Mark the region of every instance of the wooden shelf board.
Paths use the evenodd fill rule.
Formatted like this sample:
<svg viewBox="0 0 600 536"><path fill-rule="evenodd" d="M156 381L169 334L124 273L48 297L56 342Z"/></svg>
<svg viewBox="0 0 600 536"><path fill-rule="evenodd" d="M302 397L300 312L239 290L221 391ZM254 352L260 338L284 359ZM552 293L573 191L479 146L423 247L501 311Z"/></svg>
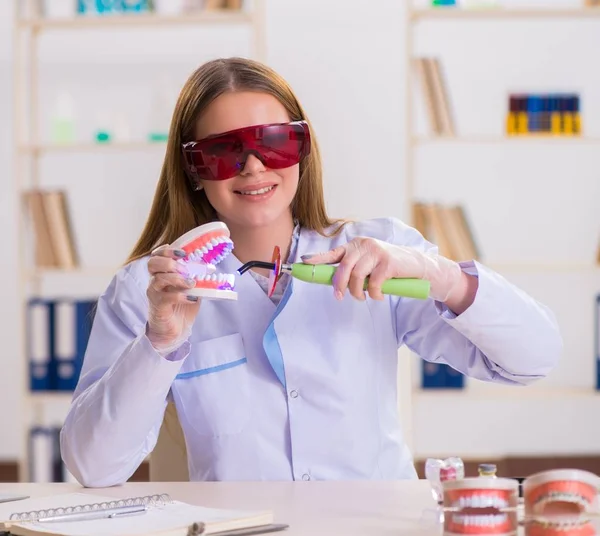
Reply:
<svg viewBox="0 0 600 536"><path fill-rule="evenodd" d="M111 152L145 150L165 149L167 142L152 142L138 141L134 142L84 143L62 144L21 145L18 149L21 153L28 153L75 152L79 153L84 152Z"/></svg>
<svg viewBox="0 0 600 536"><path fill-rule="evenodd" d="M412 10L409 15L413 20L438 19L499 19L532 18L549 19L596 18L600 17L600 8L558 8L554 9L534 8L494 8L466 9L453 7L428 8Z"/></svg>
<svg viewBox="0 0 600 536"><path fill-rule="evenodd" d="M39 31L57 29L77 29L127 27L170 26L175 26L201 24L247 24L253 21L253 13L241 11L211 10L177 16L160 16L153 14L140 14L105 16L80 16L72 18L58 19L27 19L19 21L19 26L23 28L29 28Z"/></svg>

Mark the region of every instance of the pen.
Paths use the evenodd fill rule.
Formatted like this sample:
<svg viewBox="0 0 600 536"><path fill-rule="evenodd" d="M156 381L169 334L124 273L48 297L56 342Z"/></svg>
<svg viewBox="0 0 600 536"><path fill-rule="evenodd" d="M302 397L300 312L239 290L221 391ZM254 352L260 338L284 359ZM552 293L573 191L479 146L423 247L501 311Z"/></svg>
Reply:
<svg viewBox="0 0 600 536"><path fill-rule="evenodd" d="M74 521L89 520L113 518L137 514L145 513L147 509L147 505L137 505L133 506L126 506L113 508L109 510L103 510L79 512L57 515L40 518L36 521L40 522L67 521Z"/></svg>
<svg viewBox="0 0 600 536"><path fill-rule="evenodd" d="M283 531L289 528L289 525L285 524L270 524L266 525L262 525L253 527L228 530L215 532L211 533L217 536L246 536L261 535L274 532ZM187 536L196 536L205 534L206 527L204 523L195 523L188 527Z"/></svg>

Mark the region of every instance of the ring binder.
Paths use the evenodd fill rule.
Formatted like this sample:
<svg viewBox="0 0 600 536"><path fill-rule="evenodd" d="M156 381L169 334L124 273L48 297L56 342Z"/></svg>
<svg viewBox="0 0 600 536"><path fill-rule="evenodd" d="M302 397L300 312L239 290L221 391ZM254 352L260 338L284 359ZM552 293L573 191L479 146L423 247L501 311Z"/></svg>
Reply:
<svg viewBox="0 0 600 536"><path fill-rule="evenodd" d="M157 494L151 495L114 500L75 506L63 507L32 511L19 512L11 514L10 521L28 522L35 521L49 517L59 516L92 512L108 512L112 510L129 506L163 506L173 502L171 498L168 494Z"/></svg>

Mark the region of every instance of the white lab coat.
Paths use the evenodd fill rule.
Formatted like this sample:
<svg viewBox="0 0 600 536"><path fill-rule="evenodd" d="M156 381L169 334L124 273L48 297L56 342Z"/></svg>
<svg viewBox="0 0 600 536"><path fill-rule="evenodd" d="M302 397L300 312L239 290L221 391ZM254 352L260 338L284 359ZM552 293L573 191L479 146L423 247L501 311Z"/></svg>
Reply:
<svg viewBox="0 0 600 536"><path fill-rule="evenodd" d="M397 410L397 348L405 344L427 361L445 363L473 378L510 384L526 384L543 377L557 364L563 342L552 312L479 262L461 262L462 269L479 277L478 293L472 306L458 317L438 302L387 296L384 301L358 301L349 295L337 302L331 287L292 280L278 307L271 301L250 274L236 277L238 301L203 301L189 340L165 359L154 350L145 335L148 275L146 257L120 269L100 299L79 383L61 434L62 455L69 471L85 486L107 486L125 482L155 446L167 401L172 396L186 440L190 479L195 480L395 479L416 478L412 457L405 444ZM384 218L348 224L343 232L332 239L301 229L293 261L304 254L326 251L362 235L424 250L436 249L416 231L396 219ZM241 264L232 254L217 269L233 274Z"/></svg>

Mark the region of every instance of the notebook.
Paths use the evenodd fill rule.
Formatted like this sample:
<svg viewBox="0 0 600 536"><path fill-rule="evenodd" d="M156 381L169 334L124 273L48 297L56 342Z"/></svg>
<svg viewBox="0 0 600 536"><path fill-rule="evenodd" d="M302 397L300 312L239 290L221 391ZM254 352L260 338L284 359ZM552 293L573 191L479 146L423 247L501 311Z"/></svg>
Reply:
<svg viewBox="0 0 600 536"><path fill-rule="evenodd" d="M139 535L160 536L190 536L198 534L215 534L225 531L265 526L273 524L273 514L269 511L254 511L217 509L198 506L174 500L167 494L135 497L120 500L82 493L64 494L23 500L16 503L8 503L0 504L0 529L16 536L121 536ZM140 506L143 512L109 518L109 514L124 508ZM69 520L50 520L49 517L69 516ZM82 516L96 518L82 520Z"/></svg>

